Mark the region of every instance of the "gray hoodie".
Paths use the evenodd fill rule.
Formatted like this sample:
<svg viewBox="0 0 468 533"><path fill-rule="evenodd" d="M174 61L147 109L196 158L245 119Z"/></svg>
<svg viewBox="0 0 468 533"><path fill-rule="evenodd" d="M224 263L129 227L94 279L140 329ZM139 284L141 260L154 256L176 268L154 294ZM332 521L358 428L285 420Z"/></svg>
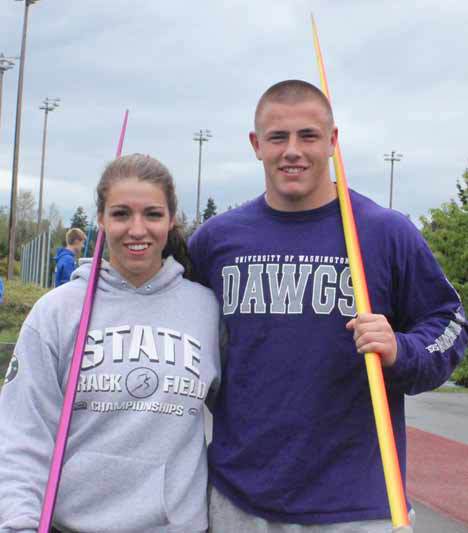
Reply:
<svg viewBox="0 0 468 533"><path fill-rule="evenodd" d="M86 533L193 533L207 529L206 493L207 472L203 406L209 391L218 388L220 376L218 341L219 310L214 295L207 289L182 277L183 267L170 256L156 276L140 288L134 288L105 261L101 270L82 368L53 523L63 531ZM70 364L90 267L88 262L75 271L72 281L48 293L37 302L23 325L0 397L0 533L36 531Z"/></svg>

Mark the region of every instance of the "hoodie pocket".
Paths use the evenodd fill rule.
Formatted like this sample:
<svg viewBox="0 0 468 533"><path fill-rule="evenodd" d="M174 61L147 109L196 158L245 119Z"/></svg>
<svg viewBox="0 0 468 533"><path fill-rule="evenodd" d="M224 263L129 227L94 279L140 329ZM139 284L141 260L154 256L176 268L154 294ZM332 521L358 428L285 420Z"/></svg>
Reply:
<svg viewBox="0 0 468 533"><path fill-rule="evenodd" d="M74 531L137 532L146 532L157 526L170 525L164 494L165 480L165 465L145 460L96 452L78 452L67 460L63 469L55 514L55 522Z"/></svg>

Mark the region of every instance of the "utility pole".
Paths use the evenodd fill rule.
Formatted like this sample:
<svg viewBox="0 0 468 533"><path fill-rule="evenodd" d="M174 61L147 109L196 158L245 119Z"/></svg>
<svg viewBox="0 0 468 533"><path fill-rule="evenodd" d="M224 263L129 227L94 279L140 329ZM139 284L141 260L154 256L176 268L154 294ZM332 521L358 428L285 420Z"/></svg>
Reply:
<svg viewBox="0 0 468 533"><path fill-rule="evenodd" d="M2 101L3 85L3 76L6 71L10 69L14 66L14 60L19 58L15 58L5 57L2 52L0 55L0 126L1 124Z"/></svg>
<svg viewBox="0 0 468 533"><path fill-rule="evenodd" d="M45 162L45 158L46 140L47 132L48 112L55 110L59 106L60 98L50 98L46 97L44 101L42 106L38 109L44 110L44 122L43 135L42 150L41 165L40 184L39 203L38 212L37 233L39 236L42 218L43 200L44 174Z"/></svg>
<svg viewBox="0 0 468 533"><path fill-rule="evenodd" d="M18 183L18 171L21 123L22 101L24 72L24 68L26 51L27 29L28 23L29 6L37 2L39 0L15 0L18 1L24 1L25 6L19 69L16 116L12 178L10 207L9 222L8 257L8 264L7 279L12 281L14 271L15 249L16 227L16 207Z"/></svg>
<svg viewBox="0 0 468 533"><path fill-rule="evenodd" d="M199 227L201 218L200 213L200 201L201 179L201 171L202 149L202 142L208 142L212 135L210 131L206 129L202 131L200 128L199 132L195 133L193 140L199 143L198 173L197 192L196 218L196 226Z"/></svg>
<svg viewBox="0 0 468 533"><path fill-rule="evenodd" d="M395 150L393 150L390 155L388 154L384 154L384 157L385 161L391 161L391 166L390 187L389 204L389 208L392 208L393 200L393 184L394 166L394 162L396 161L400 161L403 156L402 154L397 154Z"/></svg>

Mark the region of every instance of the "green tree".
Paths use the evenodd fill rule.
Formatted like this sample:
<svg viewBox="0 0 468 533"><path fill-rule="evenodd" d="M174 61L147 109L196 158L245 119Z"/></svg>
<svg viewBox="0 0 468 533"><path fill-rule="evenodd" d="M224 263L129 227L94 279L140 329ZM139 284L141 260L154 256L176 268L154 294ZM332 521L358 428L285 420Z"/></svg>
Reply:
<svg viewBox="0 0 468 533"><path fill-rule="evenodd" d="M421 221L423 225L422 232L424 236L448 278L455 285L463 285L468 284L468 206L460 206L453 200L438 208L430 210L431 218L421 217ZM468 299L464 304L468 304Z"/></svg>
<svg viewBox="0 0 468 533"><path fill-rule="evenodd" d="M207 203L206 207L203 213L203 222L204 222L217 214L217 208L213 198L209 197Z"/></svg>
<svg viewBox="0 0 468 533"><path fill-rule="evenodd" d="M460 295L464 308L468 311L468 204L467 200L468 190L468 171L464 172L463 178L465 185L457 183L458 195L461 205L453 200L435 209L430 209L430 217L420 217L423 225L422 233L432 250L435 256L448 278ZM457 383L468 386L468 358L465 353L465 360L453 374L453 378Z"/></svg>
<svg viewBox="0 0 468 533"><path fill-rule="evenodd" d="M36 236L37 226L37 222L36 217L37 215L35 198L31 190L20 189L18 193L16 207L16 227L15 250L15 258L19 260L21 247ZM8 256L9 222L9 210L4 205L0 209L0 257Z"/></svg>
<svg viewBox="0 0 468 533"><path fill-rule="evenodd" d="M6 206L0 206L0 258L8 255L8 211Z"/></svg>
<svg viewBox="0 0 468 533"><path fill-rule="evenodd" d="M21 246L27 243L36 237L37 229L37 215L35 198L32 191L20 189L17 197L16 210L16 228L15 251L16 260L20 258L20 254Z"/></svg>
<svg viewBox="0 0 468 533"><path fill-rule="evenodd" d="M179 211L177 215L177 223L178 225L181 229L184 235L184 237L187 233L188 227L189 225L188 218L184 211Z"/></svg>
<svg viewBox="0 0 468 533"><path fill-rule="evenodd" d="M462 205L462 206L467 207L468 205L468 167L463 174L461 180L462 178L462 184L458 179L457 181L458 197Z"/></svg>
<svg viewBox="0 0 468 533"><path fill-rule="evenodd" d="M83 207L79 206L76 210L70 222L70 228L78 228L86 233L88 228L88 221L87 216Z"/></svg>

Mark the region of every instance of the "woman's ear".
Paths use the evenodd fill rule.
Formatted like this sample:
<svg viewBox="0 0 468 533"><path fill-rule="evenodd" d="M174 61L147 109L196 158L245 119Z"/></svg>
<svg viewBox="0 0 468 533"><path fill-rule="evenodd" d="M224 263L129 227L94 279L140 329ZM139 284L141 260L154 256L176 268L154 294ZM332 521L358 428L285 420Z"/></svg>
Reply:
<svg viewBox="0 0 468 533"><path fill-rule="evenodd" d="M97 217L97 221L98 223L99 229L103 231L104 230L103 213L99 213Z"/></svg>

